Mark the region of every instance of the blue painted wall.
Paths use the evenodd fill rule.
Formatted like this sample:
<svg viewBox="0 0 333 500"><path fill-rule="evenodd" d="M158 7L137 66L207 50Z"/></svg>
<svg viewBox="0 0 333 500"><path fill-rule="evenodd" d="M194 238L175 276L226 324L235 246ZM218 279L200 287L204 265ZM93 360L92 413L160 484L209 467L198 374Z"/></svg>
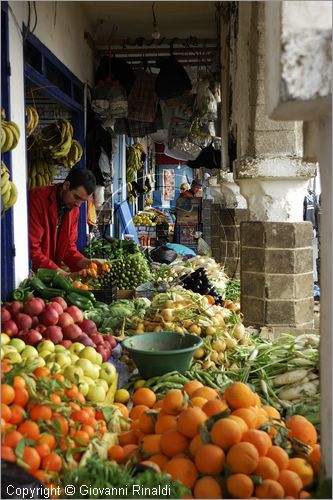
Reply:
<svg viewBox="0 0 333 500"><path fill-rule="evenodd" d="M175 196L174 200L170 200L170 207L175 207L177 199L180 193L180 186L183 181L182 179L184 175L187 175L190 184L193 178L193 170L189 167L185 165L181 165L181 169L177 169L178 165L158 165L156 171L157 175L156 182L156 190L154 194L154 206L161 205L162 201L163 174L163 170L169 170L173 169L175 173Z"/></svg>

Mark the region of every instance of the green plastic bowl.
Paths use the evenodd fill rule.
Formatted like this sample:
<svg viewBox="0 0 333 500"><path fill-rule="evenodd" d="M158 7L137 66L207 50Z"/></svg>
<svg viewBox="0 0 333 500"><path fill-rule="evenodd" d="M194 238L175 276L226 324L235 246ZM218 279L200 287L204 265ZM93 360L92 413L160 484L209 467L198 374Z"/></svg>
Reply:
<svg viewBox="0 0 333 500"><path fill-rule="evenodd" d="M142 377L147 378L164 374L173 371L177 371L183 374L188 370L194 353L203 343L202 339L195 335L187 334L183 335L171 332L155 332L153 333L145 333L130 337L122 341L122 346L131 353L133 359Z"/></svg>

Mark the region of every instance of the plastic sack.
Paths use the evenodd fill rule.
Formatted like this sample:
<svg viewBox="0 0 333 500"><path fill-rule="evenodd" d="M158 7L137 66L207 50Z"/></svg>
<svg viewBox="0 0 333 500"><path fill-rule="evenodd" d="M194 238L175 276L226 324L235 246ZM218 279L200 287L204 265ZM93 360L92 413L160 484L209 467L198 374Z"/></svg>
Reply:
<svg viewBox="0 0 333 500"><path fill-rule="evenodd" d="M200 122L198 118L195 118L192 123L191 128L189 134L187 138L190 142L197 146L201 148L207 147L211 141L211 137L210 130L208 124Z"/></svg>
<svg viewBox="0 0 333 500"><path fill-rule="evenodd" d="M182 256L187 255L196 256L196 252L192 249L184 245L173 243L167 243L166 246L171 249L177 252L177 254Z"/></svg>
<svg viewBox="0 0 333 500"><path fill-rule="evenodd" d="M172 56L157 59L157 66L161 69L156 79L155 89L157 94L160 99L170 99L181 95L192 88L191 81L186 71L173 55Z"/></svg>
<svg viewBox="0 0 333 500"><path fill-rule="evenodd" d="M210 121L214 121L218 119L217 110L217 103L212 93L209 88L209 81L201 81L198 85L198 91L195 102L195 114L202 120Z"/></svg>
<svg viewBox="0 0 333 500"><path fill-rule="evenodd" d="M165 264L169 264L173 262L177 257L177 253L173 250L164 245L161 246L156 248L150 251L150 256L153 261Z"/></svg>
<svg viewBox="0 0 333 500"><path fill-rule="evenodd" d="M109 96L110 114L112 119L122 118L126 118L128 114L128 104L126 91L124 87L122 87L118 81L114 81L110 87Z"/></svg>
<svg viewBox="0 0 333 500"><path fill-rule="evenodd" d="M212 255L212 251L210 247L207 243L202 237L202 233L201 232L197 232L195 237L198 239L197 247L198 251L198 255L211 257Z"/></svg>
<svg viewBox="0 0 333 500"><path fill-rule="evenodd" d="M16 464L9 462L5 460L1 460L1 498L4 499L50 499L50 491L38 480Z"/></svg>
<svg viewBox="0 0 333 500"><path fill-rule="evenodd" d="M186 164L191 168L199 168L203 167L207 169L221 169L221 150L215 149L212 142L210 145L205 148L203 148L198 156L195 160L189 160Z"/></svg>
<svg viewBox="0 0 333 500"><path fill-rule="evenodd" d="M169 140L168 144L165 150L165 154L176 159L186 161L195 160L201 152L201 148L195 144L191 142L186 138L180 138L174 137Z"/></svg>

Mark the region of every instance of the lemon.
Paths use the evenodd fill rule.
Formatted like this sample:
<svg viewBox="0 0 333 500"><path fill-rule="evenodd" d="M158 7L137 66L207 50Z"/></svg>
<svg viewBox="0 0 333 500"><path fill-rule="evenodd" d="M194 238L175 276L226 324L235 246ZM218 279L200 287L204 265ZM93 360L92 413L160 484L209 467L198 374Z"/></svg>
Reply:
<svg viewBox="0 0 333 500"><path fill-rule="evenodd" d="M130 398L130 396L129 392L125 389L119 389L121 390L117 390L115 394L115 401L119 403L127 403Z"/></svg>
<svg viewBox="0 0 333 500"><path fill-rule="evenodd" d="M137 380L134 384L134 389L136 390L144 386L146 381L144 379L141 379Z"/></svg>

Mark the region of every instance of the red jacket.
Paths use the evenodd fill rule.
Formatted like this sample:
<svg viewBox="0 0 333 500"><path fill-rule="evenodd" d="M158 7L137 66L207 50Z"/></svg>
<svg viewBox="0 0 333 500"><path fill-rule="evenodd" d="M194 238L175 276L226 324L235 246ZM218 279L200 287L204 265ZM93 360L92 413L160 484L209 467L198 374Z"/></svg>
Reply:
<svg viewBox="0 0 333 500"><path fill-rule="evenodd" d="M59 267L63 261L73 272L79 270L76 263L85 257L77 250L76 243L78 236L78 229L79 209L75 208L65 214L58 235L57 234L57 225L58 217L56 193L59 185L32 189L29 193L29 232L30 258L32 262L32 268L34 272L39 268L48 268L55 269Z"/></svg>

